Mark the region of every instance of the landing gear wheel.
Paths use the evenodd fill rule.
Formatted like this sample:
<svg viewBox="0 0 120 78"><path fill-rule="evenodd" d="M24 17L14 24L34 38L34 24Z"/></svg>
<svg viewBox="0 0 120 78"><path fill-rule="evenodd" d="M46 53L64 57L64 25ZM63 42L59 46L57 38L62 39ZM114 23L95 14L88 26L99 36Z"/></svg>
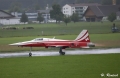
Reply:
<svg viewBox="0 0 120 78"><path fill-rule="evenodd" d="M60 55L65 55L65 52L60 52L59 51Z"/></svg>
<svg viewBox="0 0 120 78"><path fill-rule="evenodd" d="M29 57L33 56L32 55L31 51L29 54Z"/></svg>
<svg viewBox="0 0 120 78"><path fill-rule="evenodd" d="M62 48L61 47L59 51L60 55L65 55L65 52L62 52Z"/></svg>
<svg viewBox="0 0 120 78"><path fill-rule="evenodd" d="M32 52L32 47L30 47L30 50L29 57L32 57L32 53L31 50Z"/></svg>

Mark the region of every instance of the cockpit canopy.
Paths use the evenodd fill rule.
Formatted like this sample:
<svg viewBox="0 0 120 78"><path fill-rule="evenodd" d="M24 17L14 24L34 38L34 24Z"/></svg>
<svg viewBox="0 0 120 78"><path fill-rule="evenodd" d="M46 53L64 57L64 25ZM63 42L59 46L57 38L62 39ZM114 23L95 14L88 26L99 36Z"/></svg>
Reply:
<svg viewBox="0 0 120 78"><path fill-rule="evenodd" d="M35 38L37 39L33 39L32 41L43 41L43 38Z"/></svg>

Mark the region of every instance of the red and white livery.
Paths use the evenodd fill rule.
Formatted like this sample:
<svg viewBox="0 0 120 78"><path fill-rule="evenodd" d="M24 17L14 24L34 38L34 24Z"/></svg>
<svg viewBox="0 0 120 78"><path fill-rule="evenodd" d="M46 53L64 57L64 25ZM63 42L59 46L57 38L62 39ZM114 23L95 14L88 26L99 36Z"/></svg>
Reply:
<svg viewBox="0 0 120 78"><path fill-rule="evenodd" d="M28 41L21 42L10 44L8 45L12 45L24 47L32 47L30 48L35 47L46 47L44 48L52 47L56 47L60 48L59 52L61 55L65 55L64 49L67 48L86 48L95 47L95 45L91 42L90 41L89 35L87 30L83 30L77 37L75 40L66 40L51 38L38 38Z"/></svg>

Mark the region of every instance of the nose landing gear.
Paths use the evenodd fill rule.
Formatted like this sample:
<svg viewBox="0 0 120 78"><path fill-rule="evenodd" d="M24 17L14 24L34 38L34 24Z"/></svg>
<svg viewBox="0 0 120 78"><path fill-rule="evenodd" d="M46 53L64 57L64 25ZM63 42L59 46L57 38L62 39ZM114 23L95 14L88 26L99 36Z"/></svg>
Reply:
<svg viewBox="0 0 120 78"><path fill-rule="evenodd" d="M31 50L32 52L32 47L30 47L29 57L32 57L32 53Z"/></svg>

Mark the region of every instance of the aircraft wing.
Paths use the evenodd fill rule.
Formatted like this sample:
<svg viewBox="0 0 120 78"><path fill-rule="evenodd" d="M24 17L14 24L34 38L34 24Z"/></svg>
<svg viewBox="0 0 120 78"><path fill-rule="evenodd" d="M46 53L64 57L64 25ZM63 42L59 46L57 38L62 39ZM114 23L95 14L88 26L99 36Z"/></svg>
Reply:
<svg viewBox="0 0 120 78"><path fill-rule="evenodd" d="M56 48L63 47L70 47L66 45L47 45L45 46L52 47L58 47Z"/></svg>

